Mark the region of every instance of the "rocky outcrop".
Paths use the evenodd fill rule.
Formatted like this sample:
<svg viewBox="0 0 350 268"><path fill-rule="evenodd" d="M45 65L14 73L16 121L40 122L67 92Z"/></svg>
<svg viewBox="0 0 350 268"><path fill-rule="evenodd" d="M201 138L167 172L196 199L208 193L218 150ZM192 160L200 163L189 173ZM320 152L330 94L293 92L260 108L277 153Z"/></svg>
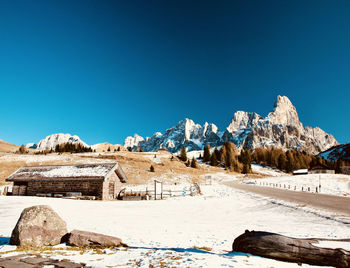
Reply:
<svg viewBox="0 0 350 268"><path fill-rule="evenodd" d="M89 147L86 143L81 140L77 135L65 134L60 133L58 134L54 134L50 135L36 143L28 143L26 146L27 148L36 149L37 151L54 150L56 146L62 144L66 143L79 144L83 145L85 147Z"/></svg>
<svg viewBox="0 0 350 268"><path fill-rule="evenodd" d="M244 148L251 148L275 146L284 149L296 149L307 152L311 154L316 154L333 146L338 144L334 137L317 127L313 128L308 126L304 128L299 119L296 109L291 102L286 96L278 96L277 100L274 105L274 109L264 118L254 113L238 112L235 114L230 125L226 129L223 135L223 141L230 141L235 143L237 147Z"/></svg>
<svg viewBox="0 0 350 268"><path fill-rule="evenodd" d="M140 143L144 141L144 138L140 136L137 134L136 133L133 137L131 136L127 137L124 142L124 148L129 148L129 147L133 148L138 147Z"/></svg>
<svg viewBox="0 0 350 268"><path fill-rule="evenodd" d="M115 247L124 246L124 245L120 239L116 237L104 235L102 234L92 232L77 230L73 230L73 231L69 233L64 237L62 241L67 243L67 244L71 246L84 247L99 247L103 248L110 247Z"/></svg>
<svg viewBox="0 0 350 268"><path fill-rule="evenodd" d="M84 264L80 263L74 263L70 261L64 260L57 260L44 257L42 257L38 254L35 256L28 254L29 255L19 254L21 255L17 255L6 257L4 257L0 258L0 267L5 268L36 268L40 267L75 268L80 268L84 267L87 268L90 266L85 266Z"/></svg>
<svg viewBox="0 0 350 268"><path fill-rule="evenodd" d="M165 148L172 152L178 152L184 145L189 151L203 149L205 145L219 146L226 142L232 142L239 148L251 148L275 146L284 149L295 149L315 154L328 149L338 144L334 137L317 127L313 128L308 126L304 128L299 119L297 111L287 96L278 96L272 111L264 118L256 113L240 111L235 113L230 123L222 134L215 125L206 123L202 126L189 119L185 119L179 122L176 126L169 129L163 134L157 132L152 137L136 142L130 143L134 148L139 146L145 151L155 151L160 148ZM129 143L132 137L128 137L124 144Z"/></svg>
<svg viewBox="0 0 350 268"><path fill-rule="evenodd" d="M50 207L45 205L40 205L38 206L34 206L24 209L11 235L10 244L14 245L23 246L40 247L47 246L51 246L55 245L60 244L62 237L67 233L67 229L66 224L54 210Z"/></svg>

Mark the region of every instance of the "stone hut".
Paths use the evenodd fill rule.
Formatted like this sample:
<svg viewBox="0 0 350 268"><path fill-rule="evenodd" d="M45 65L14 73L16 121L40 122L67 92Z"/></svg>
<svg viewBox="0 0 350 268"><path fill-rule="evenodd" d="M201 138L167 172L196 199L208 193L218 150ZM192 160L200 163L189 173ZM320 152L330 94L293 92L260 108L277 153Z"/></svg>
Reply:
<svg viewBox="0 0 350 268"><path fill-rule="evenodd" d="M97 199L108 200L116 199L121 189L122 184L128 181L127 177L118 163L97 163L93 164L65 165L35 166L22 167L7 178L6 181L13 182L13 195L42 196L53 196L60 197L76 195L81 196L93 197Z"/></svg>
<svg viewBox="0 0 350 268"><path fill-rule="evenodd" d="M320 164L318 164L310 168L309 173L312 174L335 174L335 170L332 170L327 167L327 166Z"/></svg>

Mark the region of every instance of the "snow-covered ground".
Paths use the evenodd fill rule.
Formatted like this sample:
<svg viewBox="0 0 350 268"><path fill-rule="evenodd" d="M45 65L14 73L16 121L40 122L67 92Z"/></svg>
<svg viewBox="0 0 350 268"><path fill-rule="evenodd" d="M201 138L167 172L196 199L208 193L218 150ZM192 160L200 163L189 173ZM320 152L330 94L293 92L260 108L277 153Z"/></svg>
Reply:
<svg viewBox="0 0 350 268"><path fill-rule="evenodd" d="M311 192L316 192L316 188L317 186L317 191L326 194L338 195L343 196L350 196L350 176L342 174L308 174L304 175L290 176L289 175L274 177L268 177L261 179L248 180L247 182L256 183L260 185L273 187L274 186L269 184L275 184L281 185L282 188L286 187L286 189L301 191L302 190L307 192L309 187ZM319 190L319 183L321 186L321 190Z"/></svg>
<svg viewBox="0 0 350 268"><path fill-rule="evenodd" d="M270 167L264 167L260 165L254 164L252 164L251 167L253 172L258 173L269 176L275 177L280 176L284 176L289 175L280 171L281 170L274 169Z"/></svg>
<svg viewBox="0 0 350 268"><path fill-rule="evenodd" d="M97 201L70 200L50 198L8 196L0 196L0 243L8 240L21 212L25 208L33 205L44 204L50 205L67 223L69 230L78 229L102 233L119 237L128 244L129 248L106 250L102 255L92 251L83 253L79 251L65 250L63 245L59 245L57 250L47 252L49 256L60 259L68 259L78 262L83 262L94 267L130 267L134 266L147 267L151 264L156 267L165 266L188 267L298 267L297 264L285 263L231 251L233 240L247 229L274 232L295 237L346 238L349 234L349 226L330 215L326 216L295 206L288 206L272 200L249 193L239 191L217 183L215 178L210 185L201 185L203 195L193 197L189 196L157 201L111 201L107 202ZM14 246L4 245L0 247L0 253L14 249ZM227 178L223 176L219 180Z"/></svg>

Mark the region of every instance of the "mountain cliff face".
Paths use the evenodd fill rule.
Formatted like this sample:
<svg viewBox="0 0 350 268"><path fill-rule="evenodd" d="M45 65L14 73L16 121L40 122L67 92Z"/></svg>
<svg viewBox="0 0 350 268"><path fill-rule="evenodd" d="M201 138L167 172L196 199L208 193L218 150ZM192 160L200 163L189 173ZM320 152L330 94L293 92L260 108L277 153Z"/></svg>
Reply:
<svg viewBox="0 0 350 268"><path fill-rule="evenodd" d="M235 113L230 123L222 134L215 125L206 123L202 126L189 119L185 119L181 121L174 127L169 129L163 134L157 132L150 138L134 140L131 144L129 136L123 145L132 144L132 148L140 147L145 151L154 151L160 148L166 148L171 152L178 152L183 145L190 150L200 150L206 145L219 146L225 142L232 142L239 148L250 148L274 146L285 149L296 149L310 153L315 154L328 149L338 144L334 137L317 127L313 128L308 126L304 128L299 119L296 109L288 98L284 96L278 96L277 100L272 111L264 118L255 113L240 111Z"/></svg>
<svg viewBox="0 0 350 268"><path fill-rule="evenodd" d="M37 151L41 151L53 149L54 150L57 144L69 143L73 143L74 144L79 143L85 146L85 147L89 147L87 144L82 141L79 137L75 135L65 134L59 133L61 134L52 134L41 140L36 144L32 143L26 145L27 149L28 148L36 149Z"/></svg>

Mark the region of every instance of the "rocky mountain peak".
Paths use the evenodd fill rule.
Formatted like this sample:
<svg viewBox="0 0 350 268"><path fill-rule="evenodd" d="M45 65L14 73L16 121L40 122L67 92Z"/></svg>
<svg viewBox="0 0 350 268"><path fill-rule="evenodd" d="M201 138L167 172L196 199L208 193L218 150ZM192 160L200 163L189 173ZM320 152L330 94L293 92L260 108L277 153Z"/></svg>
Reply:
<svg viewBox="0 0 350 268"><path fill-rule="evenodd" d="M140 142L144 141L144 138L138 135L139 134L134 134L134 136L129 136L125 139L124 143L124 147L126 148L130 147L133 148L138 146Z"/></svg>
<svg viewBox="0 0 350 268"><path fill-rule="evenodd" d="M262 117L256 113L240 111L236 111L234 115L231 122L227 128L227 130L231 133L233 133L239 130L240 129L246 129L246 128L254 126Z"/></svg>
<svg viewBox="0 0 350 268"><path fill-rule="evenodd" d="M141 147L144 151L155 151L160 148L166 148L171 152L178 152L184 145L189 151L202 149L207 145L214 146L219 146L226 142L233 142L239 149L244 148L251 148L275 146L284 149L295 149L315 154L327 149L338 144L334 137L318 128L314 128L308 127L304 128L299 119L296 109L287 96L278 96L273 109L265 119L256 113L251 112L237 111L232 118L231 122L223 133L219 131L216 125L205 122L203 126L196 124L193 120L186 118L181 121L175 126L166 130L164 134L155 134L151 137L136 143L129 143L132 145Z"/></svg>
<svg viewBox="0 0 350 268"><path fill-rule="evenodd" d="M41 151L55 149L56 145L58 145L66 143L71 143L75 144L77 143L81 144L86 147L89 147L86 143L81 140L77 135L59 133L57 134L52 134L41 140L36 144L31 143L26 146L29 148L34 148L38 151Z"/></svg>
<svg viewBox="0 0 350 268"><path fill-rule="evenodd" d="M278 96L276 102L275 102L273 111L269 113L266 119L270 121L271 123L284 125L295 126L301 128L303 127L299 120L298 114L295 107L294 106L287 96Z"/></svg>

